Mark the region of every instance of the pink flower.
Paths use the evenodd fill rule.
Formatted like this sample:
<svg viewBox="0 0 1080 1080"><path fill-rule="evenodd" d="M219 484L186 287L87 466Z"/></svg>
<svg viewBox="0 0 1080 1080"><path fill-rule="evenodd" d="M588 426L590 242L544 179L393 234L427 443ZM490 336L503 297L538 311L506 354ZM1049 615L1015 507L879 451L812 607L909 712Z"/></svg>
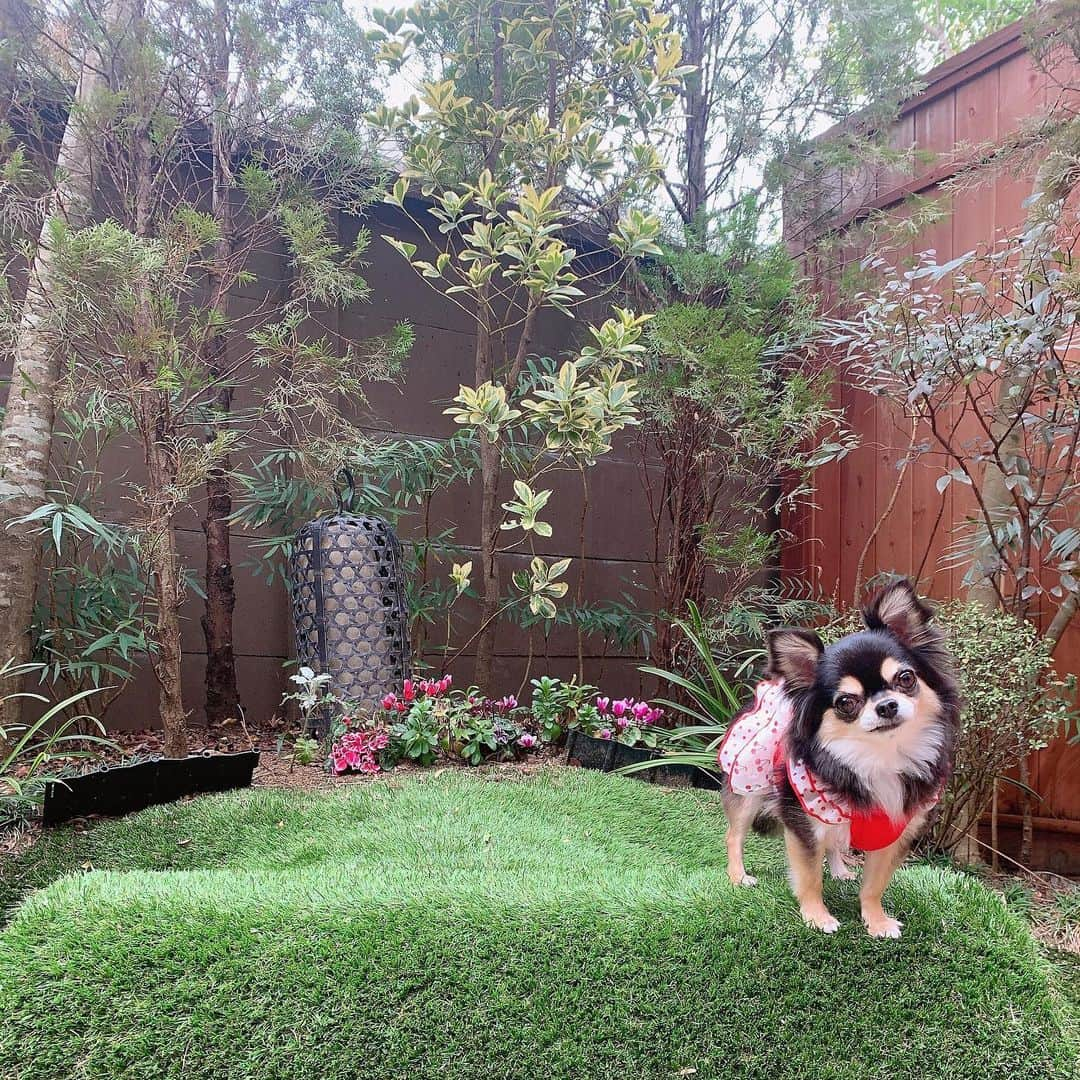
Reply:
<svg viewBox="0 0 1080 1080"><path fill-rule="evenodd" d="M602 728L598 733L598 738L605 740L609 740L612 739L613 735L612 731L608 728Z"/></svg>
<svg viewBox="0 0 1080 1080"><path fill-rule="evenodd" d="M521 747L528 750L533 748L537 745L538 741L537 737L534 734L526 732L520 736L518 742Z"/></svg>
<svg viewBox="0 0 1080 1080"><path fill-rule="evenodd" d="M654 724L660 721L664 714L664 710L661 708L654 708L642 721L643 724Z"/></svg>
<svg viewBox="0 0 1080 1080"><path fill-rule="evenodd" d="M617 718L625 715L625 713L631 709L633 703L633 699L620 699L613 702L611 706L611 714Z"/></svg>
<svg viewBox="0 0 1080 1080"><path fill-rule="evenodd" d="M610 698L598 696L595 701L596 709L600 715L606 715L609 710L611 703Z"/></svg>
<svg viewBox="0 0 1080 1080"><path fill-rule="evenodd" d="M403 697L405 702L412 702L416 696L416 689L411 679L405 679L403 683Z"/></svg>
<svg viewBox="0 0 1080 1080"><path fill-rule="evenodd" d="M639 723L644 721L645 718L651 714L652 708L648 702L640 701L633 705L632 710L634 717Z"/></svg>
<svg viewBox="0 0 1080 1080"><path fill-rule="evenodd" d="M625 730L629 725L629 718L622 716L617 718L615 722L618 730L621 731Z"/></svg>
<svg viewBox="0 0 1080 1080"><path fill-rule="evenodd" d="M379 729L360 729L343 733L336 741L331 750L331 762L333 770L339 774L351 770L369 774L378 772L380 768L376 753L388 745L389 738L386 731Z"/></svg>
<svg viewBox="0 0 1080 1080"><path fill-rule="evenodd" d="M514 695L506 695L501 699L493 703L494 708L502 712L508 712L518 707L518 701Z"/></svg>
<svg viewBox="0 0 1080 1080"><path fill-rule="evenodd" d="M431 679L424 679L419 682L419 690L429 696L437 697L446 692L450 687L452 679L450 675L446 675L437 680Z"/></svg>
<svg viewBox="0 0 1080 1080"><path fill-rule="evenodd" d="M383 697L381 704L384 709L389 710L394 709L397 704L397 696L393 693L388 693Z"/></svg>

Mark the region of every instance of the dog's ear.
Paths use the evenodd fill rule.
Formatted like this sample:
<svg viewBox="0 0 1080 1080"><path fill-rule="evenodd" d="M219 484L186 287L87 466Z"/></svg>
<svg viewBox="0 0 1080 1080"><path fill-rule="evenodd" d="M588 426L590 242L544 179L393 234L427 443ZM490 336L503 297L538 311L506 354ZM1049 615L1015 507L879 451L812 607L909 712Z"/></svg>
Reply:
<svg viewBox="0 0 1080 1080"><path fill-rule="evenodd" d="M909 648L919 648L937 643L937 633L930 627L934 612L918 596L911 581L902 579L877 592L862 608L863 621L868 629L889 631Z"/></svg>
<svg viewBox="0 0 1080 1080"><path fill-rule="evenodd" d="M824 649L822 642L814 631L796 628L784 628L771 631L768 636L769 669L772 676L782 678L789 689L807 689L815 684L817 666Z"/></svg>

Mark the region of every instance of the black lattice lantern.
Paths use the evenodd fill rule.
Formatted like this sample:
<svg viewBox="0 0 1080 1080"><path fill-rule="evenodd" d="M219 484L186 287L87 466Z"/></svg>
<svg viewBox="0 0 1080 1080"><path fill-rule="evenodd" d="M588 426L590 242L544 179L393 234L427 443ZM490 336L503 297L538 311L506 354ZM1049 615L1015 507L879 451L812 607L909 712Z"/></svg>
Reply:
<svg viewBox="0 0 1080 1080"><path fill-rule="evenodd" d="M351 484L348 495L339 501L339 512L315 519L297 531L290 560L291 598L298 663L333 677L329 688L338 699L372 708L389 692L399 690L409 670L409 647L400 540L384 520L352 513ZM331 718L325 715L314 718L319 734L323 734Z"/></svg>

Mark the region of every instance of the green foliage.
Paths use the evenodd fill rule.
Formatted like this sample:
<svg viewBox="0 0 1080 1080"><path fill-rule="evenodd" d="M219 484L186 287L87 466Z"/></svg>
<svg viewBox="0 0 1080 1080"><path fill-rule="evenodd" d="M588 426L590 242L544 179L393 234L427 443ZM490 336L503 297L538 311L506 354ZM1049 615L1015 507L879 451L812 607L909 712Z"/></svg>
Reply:
<svg viewBox="0 0 1080 1080"><path fill-rule="evenodd" d="M1059 640L1080 598L1080 531L1071 526L1080 507L1080 453L1075 436L1080 420L1080 372L1067 355L1076 333L1075 237L1063 227L1064 202L1050 198L1023 230L939 264L934 251L920 253L915 267L907 271L872 253L865 262L881 278L881 287L861 296L857 315L833 324L833 343L847 350L851 375L863 388L892 402L897 410L933 433L914 455L932 453L939 470L938 491L955 484L966 486L972 507L948 554L948 562L963 567L966 586L1023 618L1036 603L1062 619L1051 619L1051 637Z"/></svg>
<svg viewBox="0 0 1080 1080"><path fill-rule="evenodd" d="M492 524L481 537L479 590L482 608L477 653L490 653L498 619L520 607L543 619L553 619L567 585L550 581L565 571L533 558L528 576L515 575L516 600L502 597L497 552L551 534L551 524L537 517L554 489L539 487L538 477L556 468L584 469L610 449L612 435L636 421L634 375L642 350L643 318L617 307L601 324L587 327L586 338L559 367L529 363L536 319L554 314L573 315L587 295L610 287L627 261L655 253L660 222L637 205L659 182L660 165L648 138L669 112L686 69L680 66L679 38L649 3L517 4L509 8L491 0L427 0L401 12L374 11L371 37L391 71L408 62L424 64L430 75L413 98L398 108L380 106L368 118L399 146L404 165L386 200L411 217L430 250L390 235L383 238L419 275L475 321L478 338L474 376L446 410L474 441L482 475L482 517ZM575 237L585 219L602 222L617 264L601 274L580 259ZM504 471L522 485L515 503L499 508L497 490ZM428 203L419 211L410 196L417 188Z"/></svg>
<svg viewBox="0 0 1080 1080"><path fill-rule="evenodd" d="M563 684L558 678L547 676L531 679L533 690L531 707L533 718L539 726L541 738L548 743L559 743L564 736L567 720L565 708L566 704Z"/></svg>
<svg viewBox="0 0 1080 1080"><path fill-rule="evenodd" d="M597 687L586 683L579 683L575 677L568 681L546 675L530 680L533 691L531 707L533 718L539 729L540 736L544 742L556 744L561 743L568 729L577 726L587 727L595 715L596 711L590 700L597 693Z"/></svg>
<svg viewBox="0 0 1080 1080"><path fill-rule="evenodd" d="M423 766L432 765L437 760L441 739L441 726L436 700L425 696L412 703L402 720L391 727L394 751L402 757Z"/></svg>
<svg viewBox="0 0 1080 1080"><path fill-rule="evenodd" d="M978 880L937 867L907 866L896 874L886 900L905 922L905 939L884 945L864 934L852 883L826 882L826 899L843 923L832 938L801 926L778 842L753 836L747 845L761 884L754 890L733 890L724 878L724 818L717 799L580 770L547 770L527 781L448 770L441 776L353 785L328 794L261 789L164 806L81 830L52 830L13 869L21 887L38 887L0 934L0 1073L14 1080L55 1080L81 1073L89 1080L255 1080L307 1076L473 1080L660 1078L693 1067L699 1080L730 1076L733 1058L745 1080L801 1080L827 1065L831 1080L855 1080L871 1061L881 1076L997 1080L1067 1080L1077 1059L1062 1025L1066 1017L1028 930ZM573 1017L589 1017L590 1037L562 1037ZM858 1001L839 1022L830 1000Z"/></svg>
<svg viewBox="0 0 1080 1080"><path fill-rule="evenodd" d="M643 461L658 460L662 468L642 470L646 501L651 510L655 549L660 553L659 606L655 659L665 667L677 667L693 654L668 623L692 601L720 623L728 612L749 611L748 597L768 601L757 578L777 560L777 516L812 498L814 470L845 455L854 444L841 411L832 407L829 370L814 359L820 336L810 297L782 245L762 244L758 238L759 210L751 199L726 219L708 219L706 231L686 229L683 244L666 248L650 275L649 284L660 305L646 329L647 362L639 382L643 412Z"/></svg>
<svg viewBox="0 0 1080 1080"><path fill-rule="evenodd" d="M658 703L692 721L662 733L661 740L664 757L627 768L623 771L631 772L664 764L689 764L708 771L715 770L717 749L732 719L742 706L746 687L741 683L748 665L742 665L731 679L724 673L714 656L706 621L697 605L690 601L686 620L678 620L678 627L689 647L693 666L687 671L673 671L651 666L640 667L642 673L656 677L676 695L670 699L658 699Z"/></svg>
<svg viewBox="0 0 1080 1080"><path fill-rule="evenodd" d="M102 748L114 745L102 737L105 730L96 718L75 710L80 703L98 691L91 687L55 703L37 693L18 692L0 693L0 704L15 697L42 705L39 717L0 729L0 829L31 815L42 803L47 783L59 780L49 773L49 766L61 758L67 761L91 757ZM9 660L0 665L0 680L18 680L41 673L39 664L16 664ZM86 733L79 728L86 723L101 734Z"/></svg>
<svg viewBox="0 0 1080 1080"><path fill-rule="evenodd" d="M1031 13L1036 6L1033 0L939 0L914 0L914 9L922 28L920 46L933 58L933 62L940 62L974 44L1010 23Z"/></svg>
<svg viewBox="0 0 1080 1080"><path fill-rule="evenodd" d="M296 764L303 766L313 765L320 757L321 747L320 741L312 737L300 736L295 739L293 745L293 758Z"/></svg>

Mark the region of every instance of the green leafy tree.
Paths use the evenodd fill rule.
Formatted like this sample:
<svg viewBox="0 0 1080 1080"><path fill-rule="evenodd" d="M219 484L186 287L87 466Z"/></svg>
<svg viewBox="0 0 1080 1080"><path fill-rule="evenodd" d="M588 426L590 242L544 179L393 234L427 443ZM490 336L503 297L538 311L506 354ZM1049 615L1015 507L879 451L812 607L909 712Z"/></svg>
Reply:
<svg viewBox="0 0 1080 1080"><path fill-rule="evenodd" d="M63 29L76 40L87 24L117 81L90 100L81 119L93 138L98 178L93 223L79 226L53 215L45 224L52 271L49 294L34 331L47 356L62 353L66 361L49 403L63 400L107 429L127 434L142 450L144 477L119 479L132 514L138 554L150 580L155 621L150 659L158 679L167 753L186 752L185 705L181 695L179 609L186 583L173 532L176 515L200 486L226 496L231 454L284 444L295 449L295 466L313 471L355 453L364 438L354 423L367 379L386 375L410 345L408 328L371 342L343 341L322 328L325 313L365 299L369 291L359 272L368 235L342 249L333 228L339 212L355 213L376 196L372 152L342 95L359 94L370 80L363 45L339 9L239 0L208 5L194 0L133 8L122 33L110 33L78 5ZM229 294L255 285L251 267L257 255L285 251L288 282L235 310ZM212 572L223 552L211 535L221 523L227 500L213 508L207 526ZM242 386L251 404L235 412L230 395ZM5 313L9 322L24 317L13 300Z"/></svg>
<svg viewBox="0 0 1080 1080"><path fill-rule="evenodd" d="M375 12L380 55L393 70L410 61L427 65L430 75L417 95L400 108L381 107L371 116L402 148L401 176L387 199L412 216L432 244L433 258L422 258L413 246L387 238L421 277L466 311L476 327L474 383L461 388L450 413L476 443L481 491L481 536L476 568L481 602L481 624L476 639L476 683L489 689L497 618L516 605L548 617L566 591L566 559L550 566L537 557L514 582L516 596L504 597L498 556L548 531L542 515L551 492L537 486L540 477L557 467L585 468L609 448L612 435L635 419L633 374L642 351L643 318L623 308L587 330L587 343L559 367L528 365L537 320L545 313L571 314L597 285L616 281L621 264L655 252L659 221L636 207L658 183L660 163L646 136L664 122L684 74L678 36L649 3L503 3L499 0L431 0L397 13ZM580 261L573 239L576 230L600 230L614 262L598 272ZM518 482L512 503L500 503L500 480L509 471ZM427 202L415 213L413 191Z"/></svg>
<svg viewBox="0 0 1080 1080"><path fill-rule="evenodd" d="M736 611L773 606L783 598L760 586L761 575L777 559L779 510L811 496L813 471L823 463L845 455L852 443L840 412L831 406L829 375L814 361L818 331L811 304L782 245L759 243L757 208L752 202L728 219L728 227L713 226L711 240L704 246L688 231L686 247L667 249L648 277L657 308L646 332L647 360L641 384L645 418L640 429L643 487L652 520L658 607L653 653L658 665L671 668L691 659L679 617L691 603L722 629L737 631Z"/></svg>

